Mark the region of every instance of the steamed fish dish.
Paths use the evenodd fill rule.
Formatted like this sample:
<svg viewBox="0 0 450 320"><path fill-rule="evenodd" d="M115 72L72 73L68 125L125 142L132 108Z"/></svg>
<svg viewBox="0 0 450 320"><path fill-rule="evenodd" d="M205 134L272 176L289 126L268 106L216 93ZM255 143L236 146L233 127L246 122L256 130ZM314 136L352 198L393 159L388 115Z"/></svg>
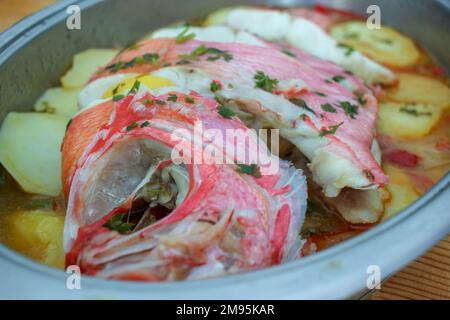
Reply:
<svg viewBox="0 0 450 320"><path fill-rule="evenodd" d="M411 204L447 173L450 166L450 88L442 70L422 47L407 36L387 26L371 30L361 16L320 6L312 8L226 7L196 22L182 22L150 32L127 48L91 49L75 55L72 68L61 78L62 86L48 89L37 101L33 112L9 114L3 122L0 133L0 159L2 166L0 185L0 202L4 205L0 217L1 240L10 247L42 263L58 268L77 265L83 274L112 279L142 281L173 281L211 278L255 270L303 258L350 238L387 219Z"/></svg>

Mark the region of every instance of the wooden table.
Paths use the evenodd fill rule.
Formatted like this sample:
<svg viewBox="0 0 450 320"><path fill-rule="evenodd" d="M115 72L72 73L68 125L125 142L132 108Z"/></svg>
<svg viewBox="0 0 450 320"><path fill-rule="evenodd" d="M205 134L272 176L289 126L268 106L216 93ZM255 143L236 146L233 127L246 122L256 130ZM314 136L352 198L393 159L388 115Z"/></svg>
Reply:
<svg viewBox="0 0 450 320"><path fill-rule="evenodd" d="M450 299L450 235L443 240L423 256L418 259L410 265L396 274L384 284L381 289L376 291L369 299L385 300L386 299ZM0 0L0 32L27 15L37 11L46 6L56 1L54 0Z"/></svg>

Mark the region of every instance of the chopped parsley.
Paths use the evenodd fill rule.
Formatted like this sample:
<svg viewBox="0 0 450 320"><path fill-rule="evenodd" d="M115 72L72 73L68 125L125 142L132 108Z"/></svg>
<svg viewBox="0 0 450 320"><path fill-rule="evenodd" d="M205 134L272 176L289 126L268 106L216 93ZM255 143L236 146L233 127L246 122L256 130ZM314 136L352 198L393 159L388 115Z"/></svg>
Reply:
<svg viewBox="0 0 450 320"><path fill-rule="evenodd" d="M430 112L420 112L413 108L403 107L398 110L401 112L406 113L410 115L416 116L430 116L433 114Z"/></svg>
<svg viewBox="0 0 450 320"><path fill-rule="evenodd" d="M332 77L332 80L338 83L343 81L344 79L345 81L345 77L340 75L335 75L337 76Z"/></svg>
<svg viewBox="0 0 450 320"><path fill-rule="evenodd" d="M176 63L179 64L187 64L193 61L197 61L200 56L209 55L206 61L216 61L222 58L224 61L228 62L234 58L228 51L224 51L216 48L210 47L205 46L207 45L202 44L193 50L190 54L180 55L181 60Z"/></svg>
<svg viewBox="0 0 450 320"><path fill-rule="evenodd" d="M133 85L131 89L129 90L128 94L135 94L139 89L140 85L140 81L136 80Z"/></svg>
<svg viewBox="0 0 450 320"><path fill-rule="evenodd" d="M186 59L182 59L177 62L175 63L178 65L184 65L192 63L188 60Z"/></svg>
<svg viewBox="0 0 450 320"><path fill-rule="evenodd" d="M344 123L342 122L339 124L330 126L328 129L321 129L319 136L322 137L326 136L327 135L334 135L339 127Z"/></svg>
<svg viewBox="0 0 450 320"><path fill-rule="evenodd" d="M177 102L178 98L176 94L170 94L168 98L166 99L169 101L173 102Z"/></svg>
<svg viewBox="0 0 450 320"><path fill-rule="evenodd" d="M346 44L342 43L338 43L337 46L339 48L341 48L345 50L346 51L345 54L347 56L349 56L355 51L354 48Z"/></svg>
<svg viewBox="0 0 450 320"><path fill-rule="evenodd" d="M366 100L363 95L359 95L357 98L358 103L363 106L365 105L367 101Z"/></svg>
<svg viewBox="0 0 450 320"><path fill-rule="evenodd" d="M124 234L131 231L134 226L134 224L126 222L123 221L125 217L125 214L117 214L114 216L108 221L104 224L104 228L105 226L111 230L116 231L121 234Z"/></svg>
<svg viewBox="0 0 450 320"><path fill-rule="evenodd" d="M302 108L316 115L316 112L308 106L306 102L304 100L296 98L293 98L289 100L289 101L297 106Z"/></svg>
<svg viewBox="0 0 450 320"><path fill-rule="evenodd" d="M135 122L126 127L126 130L129 131L130 131L137 127L139 125Z"/></svg>
<svg viewBox="0 0 450 320"><path fill-rule="evenodd" d="M277 79L273 79L271 78L263 72L262 71L258 71L254 76L255 84L255 88L260 88L264 90L264 91L271 92L275 89L278 84L278 80Z"/></svg>
<svg viewBox="0 0 450 320"><path fill-rule="evenodd" d="M189 96L185 96L184 101L187 103L191 104L195 102L194 98L193 98Z"/></svg>
<svg viewBox="0 0 450 320"><path fill-rule="evenodd" d="M327 95L321 92L315 91L314 93L319 96L324 97L328 96Z"/></svg>
<svg viewBox="0 0 450 320"><path fill-rule="evenodd" d="M124 98L124 95L122 94L118 94L120 95L114 95L112 99L114 101L118 101Z"/></svg>
<svg viewBox="0 0 450 320"><path fill-rule="evenodd" d="M292 57L296 58L297 56L292 52L286 49L282 49L281 52L291 57Z"/></svg>
<svg viewBox="0 0 450 320"><path fill-rule="evenodd" d="M136 65L141 65L150 62L155 65L158 63L159 59L159 55L155 53L147 53L143 55L135 57L132 60L125 62L121 60L115 63L109 65L105 67L105 71L106 70L112 73L115 73L121 70L130 68Z"/></svg>
<svg viewBox="0 0 450 320"><path fill-rule="evenodd" d="M222 105L221 104L218 108L218 114L227 119L231 119L232 117L236 115L235 112L228 108Z"/></svg>
<svg viewBox="0 0 450 320"><path fill-rule="evenodd" d="M355 118L358 113L358 106L354 105L347 101L340 102L340 105L339 105L344 111L346 115L351 117L352 119L356 119Z"/></svg>
<svg viewBox="0 0 450 320"><path fill-rule="evenodd" d="M158 63L159 59L159 54L147 53L143 55L143 57L144 61L141 61L137 63L142 64L145 62L150 62L155 65Z"/></svg>
<svg viewBox="0 0 450 320"><path fill-rule="evenodd" d="M150 126L150 122L148 121L144 121L141 125L140 127L142 128Z"/></svg>
<svg viewBox="0 0 450 320"><path fill-rule="evenodd" d="M178 44L182 44L186 42L195 38L196 34L194 33L188 33L190 26L187 25L182 31L181 33L177 35L176 39L176 43Z"/></svg>
<svg viewBox="0 0 450 320"><path fill-rule="evenodd" d="M154 101L153 99L145 99L141 101L142 104L147 105L153 105Z"/></svg>
<svg viewBox="0 0 450 320"><path fill-rule="evenodd" d="M261 177L261 173L259 167L255 164L248 165L242 164L237 164L236 167L237 165L236 171L240 173L251 175L257 178L259 178Z"/></svg>
<svg viewBox="0 0 450 320"><path fill-rule="evenodd" d="M331 104L327 103L326 104L322 104L321 106L322 110L326 111L327 112L334 113L338 112L336 110Z"/></svg>
<svg viewBox="0 0 450 320"><path fill-rule="evenodd" d="M210 85L210 91L214 93L222 89L222 85L218 82L216 81L212 81Z"/></svg>

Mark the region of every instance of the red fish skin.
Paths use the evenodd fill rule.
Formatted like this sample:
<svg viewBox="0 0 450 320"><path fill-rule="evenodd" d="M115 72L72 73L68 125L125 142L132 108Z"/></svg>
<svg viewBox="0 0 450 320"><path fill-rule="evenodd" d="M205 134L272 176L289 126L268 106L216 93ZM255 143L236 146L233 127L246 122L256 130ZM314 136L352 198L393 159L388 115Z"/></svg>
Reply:
<svg viewBox="0 0 450 320"><path fill-rule="evenodd" d="M107 124L112 111L112 101L108 101L88 110L85 110L82 117L76 115L72 119L66 131L62 145L62 179L63 193L67 199L70 188L71 178L76 168L76 163L93 138L99 130L99 129Z"/></svg>
<svg viewBox="0 0 450 320"><path fill-rule="evenodd" d="M189 108L191 115L179 112L171 106L148 106L144 109L137 107L133 96L128 96L118 102L107 103L88 109L74 117L64 140L63 148L65 167L63 178L68 184L69 199L71 203L68 214L73 216L79 225L77 238L66 258L68 264L76 263L81 265L83 273L95 275L102 270L102 266L93 265L83 258L89 252L101 251L105 243L119 239L121 235L102 227L113 215L128 211L131 201L124 202L124 206L118 207L91 224L85 225L81 216L84 212L82 191L73 176L85 169L91 160L108 152L112 145L123 139L133 139L144 137L155 139L172 147L177 143L170 139L170 134L150 126L144 127L138 126L130 132L123 129L133 123L141 123L145 120L151 120L155 117L162 121L174 121L187 127L192 126L194 119L192 115L199 117L212 126L226 129L233 125L246 130L245 125L236 120L222 120L223 126L218 125L219 121L213 121L212 111L217 116L217 104L214 100L204 99L193 93L197 103L203 102L203 109L198 111L194 105L183 105ZM241 246L245 256L249 258L250 263L240 262L239 267L245 269L257 268L281 261L287 241L286 217L282 218L283 225L274 233L269 230L271 226L270 205L255 186L264 186L269 194L286 194L290 188L276 190L277 175L265 175L265 168L261 167L262 178L257 178L238 175L233 166L219 167L212 165L198 165L187 165L191 184L186 200L167 217L137 233L128 244L138 241L143 241L154 233L186 218L195 210L204 210L205 217L218 219L217 212L223 212L229 206L230 198L235 199L234 208L238 210L250 208L256 212L254 217L245 217L241 216L237 218L245 228L245 235L241 241ZM156 275L139 272L116 276L122 279L138 279L152 281L159 279ZM282 215L293 214L291 205L282 201ZM169 265L176 264L177 256L167 257ZM145 95L138 101L155 100L156 97ZM225 189L226 182L236 187ZM80 129L86 131L87 135L79 135ZM196 264L188 258L189 265ZM222 195L225 201L217 201ZM80 148L69 149L77 144ZM221 231L226 231L228 222ZM158 98L167 99L168 95ZM272 241L278 246L271 246ZM276 241L272 237L280 237ZM274 260L269 257L279 257ZM199 179L194 178L199 174Z"/></svg>
<svg viewBox="0 0 450 320"><path fill-rule="evenodd" d="M273 48L267 48L238 44L203 42L192 40L182 44L176 44L174 39L161 38L149 40L142 42L133 50L126 50L114 59L112 63L119 61L129 61L135 57L144 55L146 53L157 53L161 57L158 66L150 63L135 66L131 68L117 71L120 73L134 72L144 74L160 68L161 64L168 63L175 64L179 61L181 56L189 54L201 45L216 48L228 52L233 55L233 59L227 62L222 59L212 62L206 60L207 55L199 57L197 61L193 61L187 66L200 69L222 82L237 82L254 87L254 76L257 71L261 71L273 78L286 81L297 79L302 80L311 90L307 93L301 92L295 97L303 99L316 114L318 119L313 120L317 131L342 123L343 124L332 137L326 136L331 140L340 142L332 149L340 149L340 154L351 160L373 177L373 183L381 187L387 184L388 178L374 158L371 152L372 141L375 137L377 116L378 116L378 102L368 89L364 96L366 103L358 108L356 119L352 119L337 104L343 101L358 105L357 97L350 91L339 83L327 79L324 73L318 72L310 65L298 59L293 58ZM321 106L327 103L332 104L336 108L336 113L325 112ZM112 74L108 72L99 72L92 80ZM323 97L313 93L317 91L327 95ZM355 76L344 74L346 78Z"/></svg>

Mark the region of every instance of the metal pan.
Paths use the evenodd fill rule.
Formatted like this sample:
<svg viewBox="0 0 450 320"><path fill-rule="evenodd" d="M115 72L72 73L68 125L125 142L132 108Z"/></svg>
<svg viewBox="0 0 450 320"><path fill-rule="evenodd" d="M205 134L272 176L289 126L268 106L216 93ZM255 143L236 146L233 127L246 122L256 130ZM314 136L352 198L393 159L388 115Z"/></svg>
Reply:
<svg viewBox="0 0 450 320"><path fill-rule="evenodd" d="M81 290L69 290L66 286L67 274L34 262L0 244L0 269L2 273L0 284L0 294L2 298L129 298L137 299L216 298L270 299L283 298L347 298L366 290L368 277L372 275L370 266L380 267L381 277L385 279L420 255L450 231L450 175L447 175L426 194L409 207L391 219L352 239L312 256L293 262L263 270L216 279L170 283L144 283L112 281L84 276L81 280ZM121 1L84 0L80 1L61 1L21 21L0 35L0 123L9 111L27 111L45 89L58 83L58 79L70 65L72 57L75 53L91 47L108 47L128 44L150 30L179 20L198 17L218 8L235 4L266 3L280 5L312 4L317 2L361 13L371 4L378 4L381 8L382 23L391 25L411 36L433 53L449 73L450 67L450 1L393 0L367 1L348 0L326 1L297 1L293 0L261 1L197 0L193 1L171 0L143 0ZM81 7L81 30L68 30L66 26L66 7L75 3Z"/></svg>

